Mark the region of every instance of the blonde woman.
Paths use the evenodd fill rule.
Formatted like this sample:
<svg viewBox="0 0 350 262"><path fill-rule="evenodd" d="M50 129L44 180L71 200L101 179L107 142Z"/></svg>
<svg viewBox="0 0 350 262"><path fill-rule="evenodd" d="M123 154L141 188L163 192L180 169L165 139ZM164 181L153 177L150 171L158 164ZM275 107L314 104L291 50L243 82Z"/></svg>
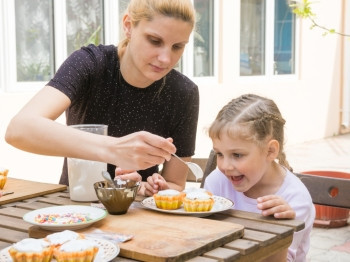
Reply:
<svg viewBox="0 0 350 262"><path fill-rule="evenodd" d="M104 45L83 47L68 57L48 84L32 98L30 102L13 118L8 127L5 141L16 147L33 153L56 156L70 157L107 162L109 173L118 175L128 173L137 178L139 173L144 182L141 194L152 195L160 190L169 188L183 190L186 181L187 167L170 155L175 152L187 161L194 153L199 104L199 95L197 86L188 78L173 68L181 57L195 24L195 12L190 0L131 0L122 21L125 37L118 46ZM67 125L80 124L108 124L108 136L101 136L83 132L55 122L58 117L66 111ZM65 161L60 183L68 185L66 161ZM159 174L158 165L164 163L163 174Z"/></svg>

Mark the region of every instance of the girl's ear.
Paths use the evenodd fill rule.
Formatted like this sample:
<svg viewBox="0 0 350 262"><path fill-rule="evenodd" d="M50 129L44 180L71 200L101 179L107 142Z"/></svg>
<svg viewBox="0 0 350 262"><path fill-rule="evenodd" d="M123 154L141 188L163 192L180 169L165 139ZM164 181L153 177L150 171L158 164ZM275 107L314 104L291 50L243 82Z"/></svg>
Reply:
<svg viewBox="0 0 350 262"><path fill-rule="evenodd" d="M268 144L267 149L268 147L268 156L267 154L268 159L272 161L276 159L279 153L280 145L279 147L279 142L277 140L273 139L269 141Z"/></svg>
<svg viewBox="0 0 350 262"><path fill-rule="evenodd" d="M131 19L129 15L129 14L126 13L123 17L123 29L125 34L127 38L130 38L131 37L132 23Z"/></svg>

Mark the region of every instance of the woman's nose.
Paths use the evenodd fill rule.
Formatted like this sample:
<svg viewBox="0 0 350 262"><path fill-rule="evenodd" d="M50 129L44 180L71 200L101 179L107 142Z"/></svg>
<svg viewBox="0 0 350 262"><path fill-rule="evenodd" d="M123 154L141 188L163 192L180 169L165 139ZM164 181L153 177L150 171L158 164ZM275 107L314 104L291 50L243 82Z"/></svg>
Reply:
<svg viewBox="0 0 350 262"><path fill-rule="evenodd" d="M163 63L164 64L169 64L171 60L171 50L168 48L163 48L159 53L158 57L159 61Z"/></svg>

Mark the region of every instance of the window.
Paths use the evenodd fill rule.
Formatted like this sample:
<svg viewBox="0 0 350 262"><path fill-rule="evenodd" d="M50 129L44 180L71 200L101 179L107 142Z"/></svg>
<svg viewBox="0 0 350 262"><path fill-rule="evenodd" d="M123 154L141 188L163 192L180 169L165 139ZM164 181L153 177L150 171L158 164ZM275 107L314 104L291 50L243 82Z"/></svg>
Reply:
<svg viewBox="0 0 350 262"><path fill-rule="evenodd" d="M53 52L54 48L51 33L53 29L52 11L53 11L52 1L42 0L15 0L15 16L16 57L17 81L48 81L53 74L54 66L54 59Z"/></svg>
<svg viewBox="0 0 350 262"><path fill-rule="evenodd" d="M295 17L291 12L286 0L241 0L240 50L240 76L268 75L291 74L295 73L295 22ZM274 41L269 40L274 38Z"/></svg>
<svg viewBox="0 0 350 262"><path fill-rule="evenodd" d="M22 91L36 91L46 84L53 76L57 69L72 52L89 43L100 44L118 44L121 34L120 25L121 17L130 0L123 0L119 1L111 0L16 0L14 1L3 1L0 6L1 22L0 26L4 36L0 47L4 57L2 63L0 75L3 76L0 89L11 92ZM213 77L215 73L215 58L218 45L214 40L214 34L216 30L214 20L217 1L211 0L192 0L197 12L196 31L191 35L190 42L186 47L185 52L177 68L190 77Z"/></svg>
<svg viewBox="0 0 350 262"><path fill-rule="evenodd" d="M194 61L193 76L197 77L206 76L214 76L214 51L215 47L214 38L214 22L213 24L214 16L214 12L213 1L207 0L195 0L194 4L197 14L197 21L196 28L193 35L194 41L194 46L193 59Z"/></svg>
<svg viewBox="0 0 350 262"><path fill-rule="evenodd" d="M97 45L104 42L103 31L103 0L66 0L66 11L67 23L66 27L67 43L67 55L78 49L82 46L85 46L91 43Z"/></svg>

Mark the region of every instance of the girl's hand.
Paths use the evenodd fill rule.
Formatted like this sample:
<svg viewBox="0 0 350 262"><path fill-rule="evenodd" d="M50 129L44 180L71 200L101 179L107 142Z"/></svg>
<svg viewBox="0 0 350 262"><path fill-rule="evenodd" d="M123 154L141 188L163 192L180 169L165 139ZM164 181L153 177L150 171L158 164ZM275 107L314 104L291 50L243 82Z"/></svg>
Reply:
<svg viewBox="0 0 350 262"><path fill-rule="evenodd" d="M295 213L295 212L284 199L279 196L275 195L266 195L268 196L259 197L257 200L258 203L257 206L261 211L262 209L262 215L265 216L273 215L275 218L284 219L294 219L296 214Z"/></svg>
<svg viewBox="0 0 350 262"><path fill-rule="evenodd" d="M158 191L170 188L166 181L160 174L156 173L152 174L154 175L148 177L146 183L144 183L145 189L145 196L151 196L154 194L158 193Z"/></svg>

